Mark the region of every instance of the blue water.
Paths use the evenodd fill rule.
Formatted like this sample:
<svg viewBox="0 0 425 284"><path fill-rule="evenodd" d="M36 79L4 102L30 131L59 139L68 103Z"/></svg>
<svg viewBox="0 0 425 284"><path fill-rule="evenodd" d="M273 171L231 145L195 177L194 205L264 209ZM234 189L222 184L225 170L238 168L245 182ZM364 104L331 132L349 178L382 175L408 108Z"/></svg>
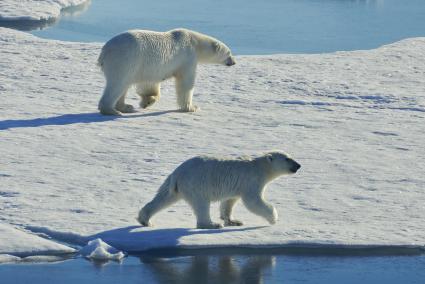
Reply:
<svg viewBox="0 0 425 284"><path fill-rule="evenodd" d="M158 0L152 1L130 0L92 0L85 11L67 11L59 21L44 29L31 32L41 37L73 41L96 41L105 42L114 35L125 30L137 28L163 31L179 27L192 29L212 35L226 42L236 54L310 53L318 53L345 50L370 49L408 37L425 36L425 0L419 0L257 0Z"/></svg>
<svg viewBox="0 0 425 284"><path fill-rule="evenodd" d="M154 256L128 257L121 263L112 262L106 263L92 263L80 258L53 264L12 264L0 265L0 283L5 284L22 284L27 283L36 284L59 283L63 284L72 283L82 284L87 283L180 283L184 284L215 283L321 283L331 284L336 283L352 284L359 283L365 284L370 283L402 284L425 283L425 256L389 256L385 257L371 256L367 257L351 256L307 256L256 254L244 255L212 255L197 254L185 256L164 258Z"/></svg>

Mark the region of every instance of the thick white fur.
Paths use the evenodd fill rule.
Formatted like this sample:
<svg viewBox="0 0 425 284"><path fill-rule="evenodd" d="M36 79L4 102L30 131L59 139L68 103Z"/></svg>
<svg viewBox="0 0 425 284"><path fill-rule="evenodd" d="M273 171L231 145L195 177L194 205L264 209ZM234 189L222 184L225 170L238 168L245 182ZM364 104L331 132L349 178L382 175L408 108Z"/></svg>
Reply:
<svg viewBox="0 0 425 284"><path fill-rule="evenodd" d="M177 102L182 111L196 111L197 107L192 104L192 97L196 72L197 63L214 63L230 66L236 64L229 48L223 43L216 39L200 33L184 29L176 29L166 32L158 32L142 30L131 30L115 36L104 45L98 60L98 64L102 69L106 79L106 86L98 107L101 113L111 115L119 115L123 112L133 112L135 108L125 103L125 96L130 86L136 85L136 90L141 99L140 106L145 108L158 101L160 94L160 82L172 77L175 78Z"/></svg>
<svg viewBox="0 0 425 284"><path fill-rule="evenodd" d="M150 219L156 213L181 199L183 199L190 204L197 218L197 228L220 228L221 224L213 223L209 215L210 202L221 201L220 214L225 226L241 226L242 222L232 219L232 208L240 198L251 212L265 218L271 225L277 221L277 213L274 207L266 202L263 197L264 190L267 184L281 175L295 173L301 166L283 152L271 152L257 158L222 159L211 157L195 157L184 162L169 176L161 186L153 200L144 206L139 212L138 221L145 226L151 226Z"/></svg>

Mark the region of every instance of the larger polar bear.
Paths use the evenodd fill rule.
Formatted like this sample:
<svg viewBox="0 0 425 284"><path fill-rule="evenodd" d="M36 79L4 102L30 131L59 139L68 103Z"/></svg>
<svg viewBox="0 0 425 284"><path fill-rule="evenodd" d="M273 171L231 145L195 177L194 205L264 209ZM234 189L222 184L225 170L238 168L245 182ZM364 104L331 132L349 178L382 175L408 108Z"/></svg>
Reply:
<svg viewBox="0 0 425 284"><path fill-rule="evenodd" d="M101 113L108 115L119 115L123 113L134 112L134 107L125 103L126 93L130 86L136 85L136 91L141 98L140 106L145 108L155 103L160 98L160 83L169 78L174 77L175 81L178 105L182 111L193 112L198 108L192 104L192 99L197 63L213 63L231 66L236 63L229 48L222 42L212 37L194 31L183 29L176 29L165 32L158 32L143 30L131 30L115 36L104 45L98 60L98 64L102 69L106 79L106 86L98 106Z"/></svg>
<svg viewBox="0 0 425 284"><path fill-rule="evenodd" d="M283 152L271 152L255 158L223 159L211 157L194 157L181 164L162 184L153 200L145 205L139 212L138 221L145 226L151 226L150 219L154 214L176 202L182 198L190 204L197 218L197 228L220 228L221 224L213 223L210 217L210 202L221 201L220 214L225 226L241 226L242 222L232 219L232 208L240 198L251 212L265 218L271 225L277 221L277 213L274 207L266 202L263 198L264 189L268 183L282 175L295 173L302 166Z"/></svg>

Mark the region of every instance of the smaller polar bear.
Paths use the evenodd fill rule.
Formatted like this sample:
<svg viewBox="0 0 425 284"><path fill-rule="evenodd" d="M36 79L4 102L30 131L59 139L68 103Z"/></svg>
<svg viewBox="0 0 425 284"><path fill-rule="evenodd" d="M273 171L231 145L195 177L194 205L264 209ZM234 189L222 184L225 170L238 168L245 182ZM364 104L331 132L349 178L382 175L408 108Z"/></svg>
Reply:
<svg viewBox="0 0 425 284"><path fill-rule="evenodd" d="M282 175L296 173L301 166L286 154L282 152L271 152L255 158L223 159L211 157L195 157L184 162L170 175L160 187L156 196L139 211L138 221L144 226L151 226L150 218L159 211L182 199L190 204L197 218L197 228L208 229L222 228L221 224L213 223L210 217L210 202L221 201L220 216L224 221L224 226L241 226L243 222L232 219L232 210L236 202L240 199L251 212L264 218L272 225L277 221L277 213L274 207L266 202L263 198L264 189L268 183Z"/></svg>
<svg viewBox="0 0 425 284"><path fill-rule="evenodd" d="M197 63L212 63L230 66L234 65L235 61L229 48L222 42L212 37L194 31L183 29L177 29L166 32L158 32L143 30L131 30L115 36L104 45L98 60L98 64L101 68L106 78L106 85L98 106L101 113L107 115L119 115L135 111L132 105L125 104L126 93L130 86L136 85L136 92L141 98L140 107L146 108L158 101L160 96L160 83L174 76L177 96L177 102L181 111L190 112L196 111L197 107L192 104L192 99Z"/></svg>

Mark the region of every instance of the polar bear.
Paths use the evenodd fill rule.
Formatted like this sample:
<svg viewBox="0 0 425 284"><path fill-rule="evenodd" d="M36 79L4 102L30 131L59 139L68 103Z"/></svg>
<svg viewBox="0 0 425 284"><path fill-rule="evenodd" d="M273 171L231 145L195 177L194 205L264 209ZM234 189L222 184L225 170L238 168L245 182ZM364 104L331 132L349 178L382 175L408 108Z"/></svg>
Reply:
<svg viewBox="0 0 425 284"><path fill-rule="evenodd" d="M235 60L229 48L222 42L212 37L193 31L185 29L176 29L165 32L158 32L143 30L131 30L115 36L104 45L98 60L98 64L101 68L106 78L106 85L98 106L101 113L107 115L118 115L135 111L132 105L125 104L126 93L130 86L136 85L136 92L141 98L140 107L146 108L158 101L160 96L160 83L174 76L177 96L177 102L181 111L190 112L196 111L197 107L192 104L192 97L197 65L199 63L212 63L230 66L235 65Z"/></svg>
<svg viewBox="0 0 425 284"><path fill-rule="evenodd" d="M224 226L241 226L243 222L232 219L232 208L240 198L251 212L264 218L272 225L277 221L277 213L274 207L266 202L263 198L264 189L268 183L282 175L296 173L301 166L284 152L274 151L258 157L252 158L225 159L201 156L192 158L183 163L170 175L166 179L159 189L153 200L145 205L139 212L138 221L144 226L152 226L150 219L156 213L181 199L190 204L197 218L197 228L208 229L222 228L221 224L213 223L210 217L210 202L221 201L220 216L224 221Z"/></svg>

